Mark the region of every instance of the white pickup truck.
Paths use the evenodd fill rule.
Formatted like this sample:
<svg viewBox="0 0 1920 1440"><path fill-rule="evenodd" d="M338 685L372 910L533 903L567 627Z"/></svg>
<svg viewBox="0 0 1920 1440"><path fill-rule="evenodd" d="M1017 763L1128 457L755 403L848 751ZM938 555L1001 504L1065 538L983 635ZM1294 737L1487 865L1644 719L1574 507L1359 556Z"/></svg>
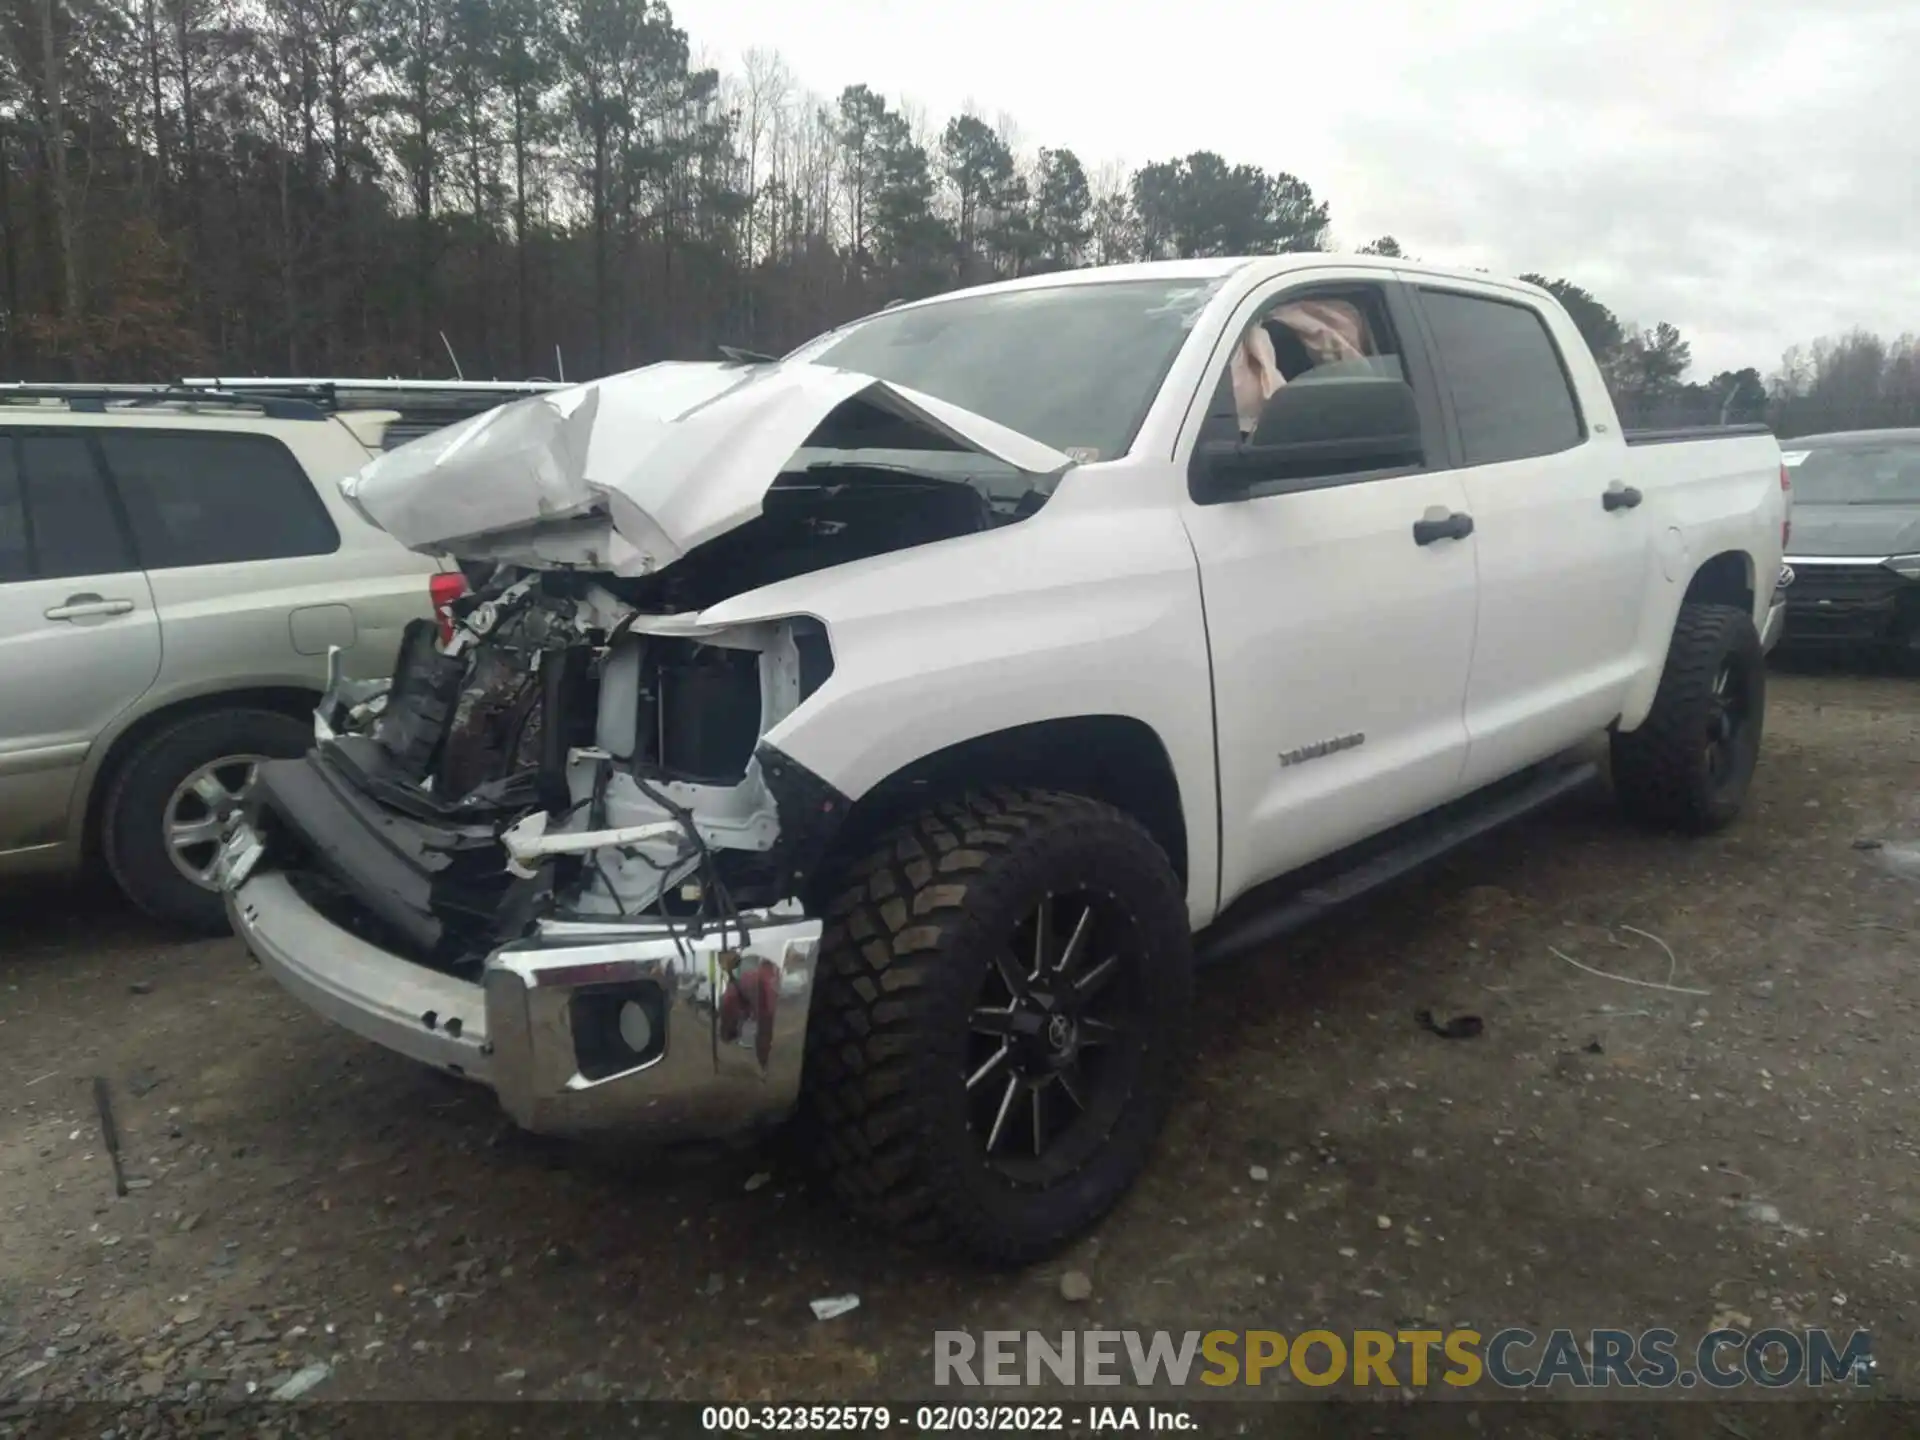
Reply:
<svg viewBox="0 0 1920 1440"><path fill-rule="evenodd" d="M475 584L446 640L416 624L390 685L338 682L323 699L309 756L264 764L220 859L232 921L258 960L318 1012L395 1050L491 1086L519 1124L546 1132L713 1133L801 1115L814 1151L857 1213L1002 1263L1040 1257L1103 1215L1145 1165L1180 1071L1195 958L1243 951L1592 776L1571 754L1608 731L1613 785L1634 820L1693 833L1725 826L1741 809L1758 753L1789 498L1777 444L1765 430L1623 434L1595 364L1563 310L1539 288L1391 260L1299 255L1164 263L1034 277L889 309L823 336L778 363L662 364L514 404L389 453L342 486L356 508L413 549L457 557Z"/></svg>

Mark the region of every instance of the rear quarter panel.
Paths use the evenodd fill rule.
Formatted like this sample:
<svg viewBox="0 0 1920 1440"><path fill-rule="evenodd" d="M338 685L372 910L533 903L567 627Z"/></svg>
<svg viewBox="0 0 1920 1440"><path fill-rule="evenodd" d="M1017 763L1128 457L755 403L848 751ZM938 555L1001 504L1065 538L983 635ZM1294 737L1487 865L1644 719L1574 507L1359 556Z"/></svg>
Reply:
<svg viewBox="0 0 1920 1440"><path fill-rule="evenodd" d="M1626 453L1627 481L1645 494L1658 562L1650 571L1653 592L1644 611L1639 643L1643 664L1624 701L1619 727L1630 731L1643 722L1653 703L1680 607L1694 575L1712 558L1728 551L1746 556L1755 628L1763 628L1782 556L1780 531L1789 503L1780 486L1780 447L1774 435L1757 433L1629 446Z"/></svg>

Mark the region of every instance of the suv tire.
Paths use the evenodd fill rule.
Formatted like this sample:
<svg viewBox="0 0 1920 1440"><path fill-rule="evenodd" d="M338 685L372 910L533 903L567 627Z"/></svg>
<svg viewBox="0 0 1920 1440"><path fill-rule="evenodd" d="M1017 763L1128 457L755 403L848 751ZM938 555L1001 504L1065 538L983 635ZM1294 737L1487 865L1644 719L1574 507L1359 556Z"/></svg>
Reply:
<svg viewBox="0 0 1920 1440"><path fill-rule="evenodd" d="M1121 1198L1145 1164L1166 1115L1183 1056L1192 980L1192 950L1185 896L1163 850L1137 822L1110 806L1080 797L1036 790L997 789L931 807L894 830L852 869L827 918L809 1029L803 1102L812 1137L838 1194L856 1213L911 1239L951 1246L991 1263L1018 1264L1042 1258L1093 1224Z"/></svg>
<svg viewBox="0 0 1920 1440"><path fill-rule="evenodd" d="M148 914L213 935L229 930L222 894L190 877L185 866L211 862L213 840L197 840L176 850L168 832L177 823L183 836L222 818L229 801L214 791L236 796L251 760L302 756L312 744L312 728L282 713L253 708L199 712L164 728L140 743L115 773L102 813L102 848L111 875L133 903ZM202 789L189 789L200 778Z"/></svg>
<svg viewBox="0 0 1920 1440"><path fill-rule="evenodd" d="M1758 757L1764 723L1766 674L1764 652L1750 615L1727 605L1688 603L1681 609L1652 709L1639 729L1611 736L1612 780L1622 811L1639 823L1689 834L1710 834L1729 824L1743 807Z"/></svg>

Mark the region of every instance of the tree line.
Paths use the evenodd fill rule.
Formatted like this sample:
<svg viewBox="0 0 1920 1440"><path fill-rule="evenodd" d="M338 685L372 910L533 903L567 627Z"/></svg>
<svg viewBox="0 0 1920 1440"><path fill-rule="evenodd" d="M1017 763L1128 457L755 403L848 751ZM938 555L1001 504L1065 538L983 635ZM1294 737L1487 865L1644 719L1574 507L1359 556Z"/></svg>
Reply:
<svg viewBox="0 0 1920 1440"><path fill-rule="evenodd" d="M1644 329L1624 322L1583 288L1567 280L1529 274L1520 278L1545 287L1562 303L1596 355L1625 426L1767 423L1784 437L1842 430L1920 425L1920 339L1909 333L1889 341L1862 329L1788 349L1775 373L1766 378L1754 367L1722 371L1705 381L1687 380L1692 348L1675 326L1663 322Z"/></svg>
<svg viewBox="0 0 1920 1440"><path fill-rule="evenodd" d="M585 378L664 358L710 356L720 344L776 352L878 305L997 278L1126 260L1335 249L1329 207L1303 179L1202 151L1137 167L1089 167L1071 149L1024 146L1013 122L960 114L941 124L863 84L826 99L807 92L776 55L751 51L735 75L701 66L664 0L0 0L0 374L10 378L156 379L191 372ZM1554 279L1632 423L1722 418L1824 423L1829 415L1920 416L1913 341L1851 336L1793 353L1769 382L1753 368L1690 382L1688 344L1671 324L1636 329L1570 281ZM1361 249L1395 256L1401 247L1386 236Z"/></svg>

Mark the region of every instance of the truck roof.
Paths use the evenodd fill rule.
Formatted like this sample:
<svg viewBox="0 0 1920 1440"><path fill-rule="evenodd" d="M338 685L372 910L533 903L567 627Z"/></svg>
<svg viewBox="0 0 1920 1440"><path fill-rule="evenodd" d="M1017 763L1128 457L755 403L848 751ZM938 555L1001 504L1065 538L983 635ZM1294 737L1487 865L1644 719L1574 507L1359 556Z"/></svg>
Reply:
<svg viewBox="0 0 1920 1440"><path fill-rule="evenodd" d="M1128 281L1216 281L1256 267L1269 276L1336 263L1342 267L1417 274L1428 277L1497 284L1541 295L1548 293L1519 279L1460 267L1450 267L1392 257L1315 251L1278 254L1149 261L1049 272L983 284L907 302L897 302L888 309L910 308L936 304L963 296Z"/></svg>

